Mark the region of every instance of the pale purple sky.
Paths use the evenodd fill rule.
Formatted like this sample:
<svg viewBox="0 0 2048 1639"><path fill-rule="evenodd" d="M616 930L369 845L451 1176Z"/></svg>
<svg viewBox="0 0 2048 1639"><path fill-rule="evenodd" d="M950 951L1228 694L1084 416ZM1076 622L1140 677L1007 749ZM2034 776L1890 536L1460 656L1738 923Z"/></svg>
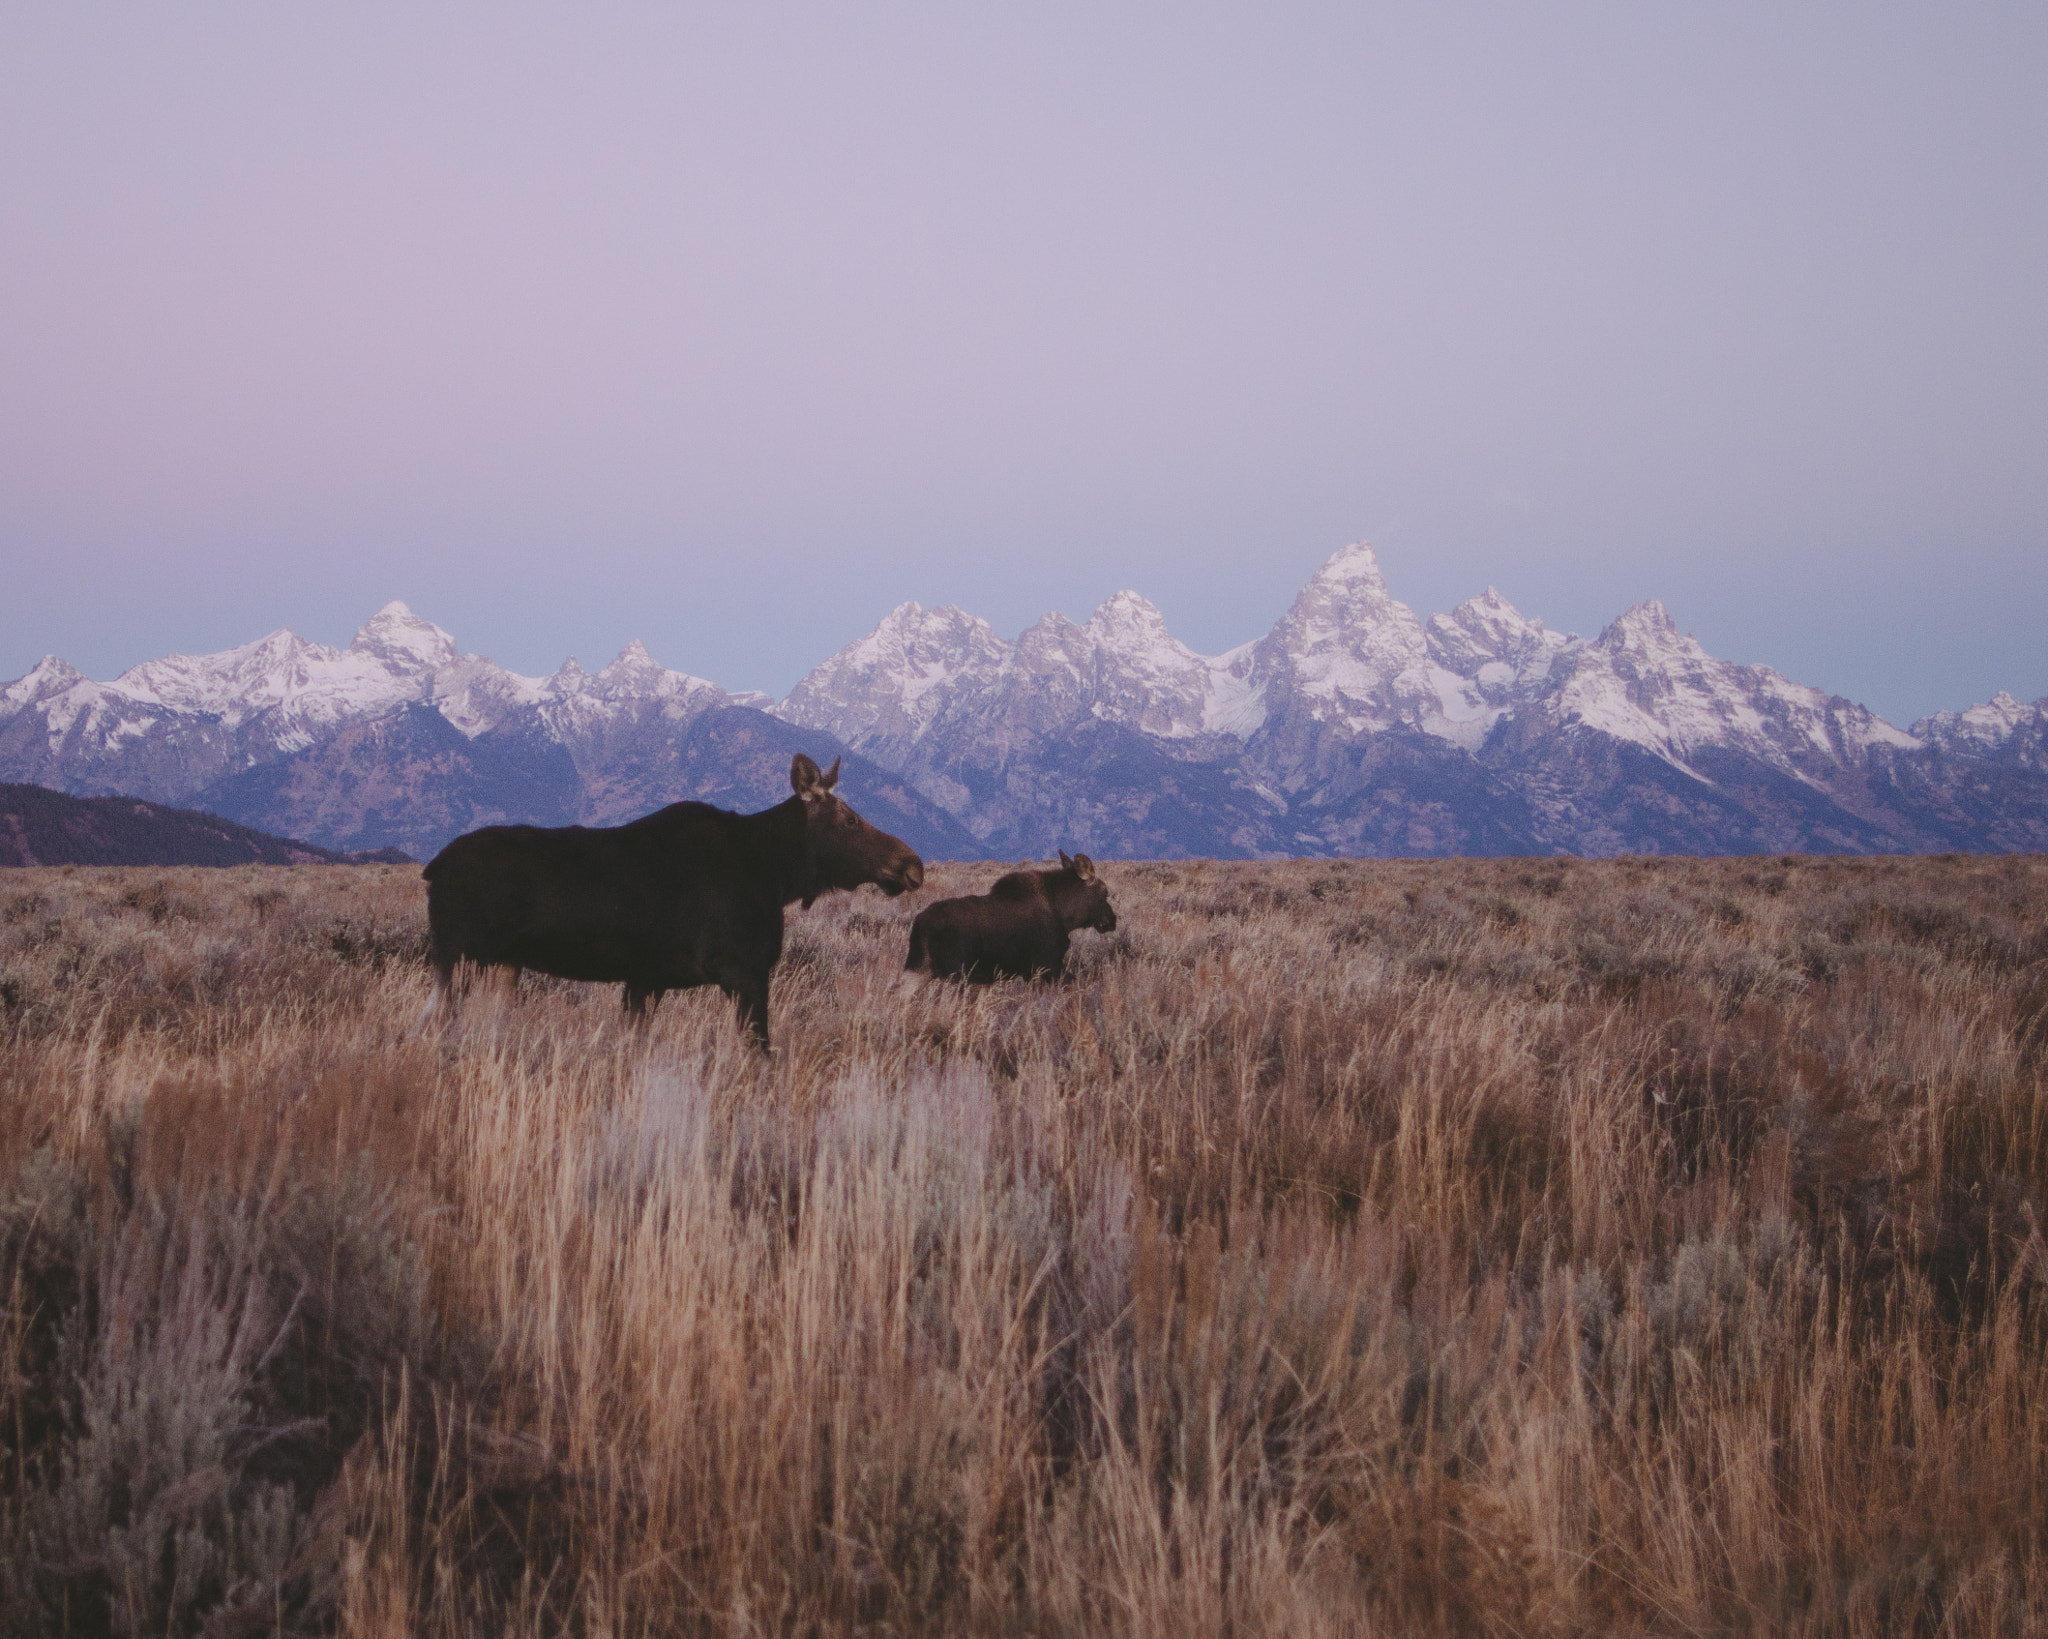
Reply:
<svg viewBox="0 0 2048 1639"><path fill-rule="evenodd" d="M1714 651L1863 699L1896 721L1991 694L2048 695L2048 10L2040 6L1034 7L11 6L0 12L0 679L53 649L98 677L165 651L217 649L283 625L334 642L395 596L516 670L601 663L637 635L668 665L775 694L902 599L960 603L1011 635L1050 607L1078 617L1125 584L1153 598L1182 639L1211 652L1260 634L1330 550L1371 539L1398 594L1426 614L1492 584L1555 627L1591 632L1636 599L1657 595Z"/></svg>

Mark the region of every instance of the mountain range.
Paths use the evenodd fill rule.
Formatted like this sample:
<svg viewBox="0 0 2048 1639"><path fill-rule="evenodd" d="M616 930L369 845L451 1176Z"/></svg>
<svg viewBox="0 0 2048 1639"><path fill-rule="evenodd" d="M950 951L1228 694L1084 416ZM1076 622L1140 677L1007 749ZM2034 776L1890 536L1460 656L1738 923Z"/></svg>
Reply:
<svg viewBox="0 0 2048 1639"><path fill-rule="evenodd" d="M52 655L0 691L0 777L84 795L118 793L194 806L336 849L400 848L424 858L459 831L498 820L611 824L684 796L747 809L781 800L791 753L846 757L844 791L871 818L932 858L1044 857L1060 846L1108 857L2048 850L2048 698L2025 705L2008 696L1898 728L1846 698L1709 655L1655 600L1632 607L1593 639L1551 631L1491 590L1427 621L1393 597L1369 545L1335 552L1265 635L1220 655L1200 655L1172 636L1159 610L1134 591L1117 592L1083 624L1052 613L1012 641L961 609L903 604L776 701L662 667L637 640L594 674L571 659L549 678L522 677L472 653L401 603L387 604L340 650L282 631L219 655L169 655L97 683Z"/></svg>

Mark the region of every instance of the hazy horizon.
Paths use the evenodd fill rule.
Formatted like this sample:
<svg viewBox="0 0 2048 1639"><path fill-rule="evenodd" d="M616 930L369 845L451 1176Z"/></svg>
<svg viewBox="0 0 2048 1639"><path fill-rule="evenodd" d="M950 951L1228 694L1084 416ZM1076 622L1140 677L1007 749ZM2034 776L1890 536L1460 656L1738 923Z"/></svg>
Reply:
<svg viewBox="0 0 2048 1639"><path fill-rule="evenodd" d="M1252 14L1061 7L1005 19L921 7L575 14L539 7L139 15L91 5L0 20L0 678L54 651L97 678L164 653L226 649L281 626L336 644L393 597L518 672L603 662L637 636L667 665L775 696L901 601L960 604L1011 637L1050 608L1079 619L1125 585L1157 602L1180 639L1209 654L1261 635L1330 551L1371 540L1395 595L1426 617L1494 584L1524 612L1586 635L1651 596L1711 650L1862 701L1898 724L1991 695L2048 696L2048 77L2048 14L1738 6L1698 15L1444 7L1419 18L1311 6Z"/></svg>

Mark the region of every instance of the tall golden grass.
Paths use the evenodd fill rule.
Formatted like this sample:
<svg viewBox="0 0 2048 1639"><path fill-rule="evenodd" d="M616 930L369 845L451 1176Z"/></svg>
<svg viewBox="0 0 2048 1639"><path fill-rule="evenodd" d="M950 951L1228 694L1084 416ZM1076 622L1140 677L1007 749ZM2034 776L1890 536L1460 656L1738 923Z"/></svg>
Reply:
<svg viewBox="0 0 2048 1639"><path fill-rule="evenodd" d="M845 895L795 913L773 997L776 1055L753 1053L715 992L670 999L643 1035L620 1019L615 991L529 978L516 996L479 988L452 1030L409 1034L427 992L421 883L408 868L10 871L0 888L0 1611L16 1633L1425 1633L2025 1634L2048 1622L2048 861L1882 860L1164 864L1105 867L1123 927L1079 938L1070 983L898 991L911 904ZM978 891L994 867L937 867L936 892Z"/></svg>

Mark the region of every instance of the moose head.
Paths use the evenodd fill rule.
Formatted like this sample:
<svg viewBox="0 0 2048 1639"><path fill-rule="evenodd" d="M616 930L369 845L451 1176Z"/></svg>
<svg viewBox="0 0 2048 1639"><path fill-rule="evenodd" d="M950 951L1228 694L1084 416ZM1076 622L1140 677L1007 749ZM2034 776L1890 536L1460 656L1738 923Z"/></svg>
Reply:
<svg viewBox="0 0 2048 1639"><path fill-rule="evenodd" d="M818 895L830 889L852 889L872 881L891 897L921 887L924 874L921 858L900 839L870 824L834 793L841 767L837 757L829 770L821 770L810 756L798 752L791 763L790 782L796 799L803 807L805 843L812 874L803 894L803 904L808 908Z"/></svg>
<svg viewBox="0 0 2048 1639"><path fill-rule="evenodd" d="M1068 855L1060 851L1061 876L1048 882L1049 895L1062 922L1069 930L1085 927L1106 933L1116 930L1117 920L1106 886L1097 876L1092 859L1085 854Z"/></svg>

